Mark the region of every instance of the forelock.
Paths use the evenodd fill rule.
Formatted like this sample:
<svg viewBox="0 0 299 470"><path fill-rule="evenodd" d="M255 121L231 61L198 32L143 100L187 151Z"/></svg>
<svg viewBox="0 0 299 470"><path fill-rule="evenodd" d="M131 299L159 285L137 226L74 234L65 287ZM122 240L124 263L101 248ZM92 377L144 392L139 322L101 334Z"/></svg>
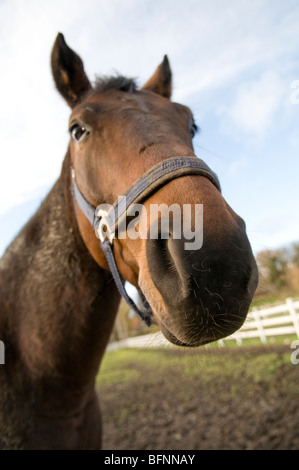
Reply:
<svg viewBox="0 0 299 470"><path fill-rule="evenodd" d="M97 93L102 92L108 90L117 90L127 92L137 92L137 87L136 82L134 79L126 77L119 75L114 76L105 77L97 77L94 86L93 91Z"/></svg>

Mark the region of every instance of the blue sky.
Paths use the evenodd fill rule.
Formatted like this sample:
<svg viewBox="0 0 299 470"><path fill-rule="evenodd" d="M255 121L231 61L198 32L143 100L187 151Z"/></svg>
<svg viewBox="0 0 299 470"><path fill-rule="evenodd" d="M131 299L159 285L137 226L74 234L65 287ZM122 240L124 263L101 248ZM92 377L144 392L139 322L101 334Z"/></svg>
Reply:
<svg viewBox="0 0 299 470"><path fill-rule="evenodd" d="M55 0L0 0L0 53L1 59L0 92L1 111L0 116L0 255L18 231L36 209L58 177L68 141L67 128L69 109L55 90L50 71L49 58L52 45L58 31L63 32L69 45L82 56L88 76L93 80L96 74L110 74L116 71L139 79L140 86L149 78L166 52L172 66L174 81L174 100L190 106L201 130L194 143L197 155L205 160L220 178L225 199L246 221L248 234L255 252L268 248L275 248L299 239L299 105L292 100L292 84L299 79L299 2L292 0L179 0Z"/></svg>

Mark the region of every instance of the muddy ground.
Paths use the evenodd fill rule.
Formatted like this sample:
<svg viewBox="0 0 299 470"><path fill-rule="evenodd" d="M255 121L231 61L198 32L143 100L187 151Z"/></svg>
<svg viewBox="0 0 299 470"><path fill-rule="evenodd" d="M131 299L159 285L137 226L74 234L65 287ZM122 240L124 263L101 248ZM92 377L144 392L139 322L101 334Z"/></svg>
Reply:
<svg viewBox="0 0 299 470"><path fill-rule="evenodd" d="M147 351L136 351L128 353L128 358L119 363L118 355L114 357L116 364L110 363L103 367L103 379L98 386L103 419L103 449L118 449L137 450L142 449L161 450L248 449L299 449L299 365L293 365L290 360L291 350L289 346L268 346L263 347L229 348L221 348L214 351L204 350L199 352L175 350ZM118 380L109 380L110 369L118 368L120 373Z"/></svg>

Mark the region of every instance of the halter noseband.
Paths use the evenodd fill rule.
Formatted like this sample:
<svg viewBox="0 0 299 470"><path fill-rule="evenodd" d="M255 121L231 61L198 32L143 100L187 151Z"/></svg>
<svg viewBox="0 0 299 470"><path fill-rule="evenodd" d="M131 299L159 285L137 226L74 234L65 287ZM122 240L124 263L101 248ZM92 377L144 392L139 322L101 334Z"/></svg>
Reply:
<svg viewBox="0 0 299 470"><path fill-rule="evenodd" d="M207 177L217 188L221 192L220 184L217 176L208 166L204 161L194 157L174 157L165 160L154 166L148 171L130 187L123 197L119 198L109 210L97 209L89 203L81 192L77 184L75 175L75 171L72 167L73 195L74 199L78 204L93 228L100 240L102 249L105 255L110 269L119 292L128 304L142 319L150 327L152 320L152 311L142 292L139 291L143 306L143 308L138 307L135 303L129 296L124 286L125 281L120 274L115 261L113 246L113 241L116 236L116 230L121 220L125 216L128 209L131 205L143 201L159 188L168 182L176 178L186 175L199 175Z"/></svg>

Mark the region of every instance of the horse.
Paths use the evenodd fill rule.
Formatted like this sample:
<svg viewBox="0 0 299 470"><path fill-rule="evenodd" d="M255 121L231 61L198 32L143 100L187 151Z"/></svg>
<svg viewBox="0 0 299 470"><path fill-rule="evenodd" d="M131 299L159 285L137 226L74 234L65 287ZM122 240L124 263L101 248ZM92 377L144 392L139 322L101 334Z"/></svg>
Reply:
<svg viewBox="0 0 299 470"><path fill-rule="evenodd" d="M223 197L217 176L195 155L192 142L196 126L191 110L184 105L171 101L172 74L168 58L164 58L151 77L142 87L137 87L135 80L119 75L97 78L92 85L86 74L82 60L66 43L63 34L58 33L51 54L51 68L56 87L71 109L69 124L70 140L59 178L36 212L8 247L0 261L0 337L5 346L5 365L0 366L1 401L0 406L0 448L5 449L100 449L102 436L100 408L95 386L95 379L110 336L126 281L136 287L143 296L143 307L137 310L147 322L156 324L171 343L187 347L197 347L231 334L243 324L257 285L257 267L247 235L244 221L232 210ZM106 204L113 208L120 195L131 194L136 182L141 197L129 200L141 202L144 209L134 223L148 235L152 224L156 224L157 236L120 236L118 220L113 232L109 231L108 212L102 211L104 223L99 229L100 216L97 208ZM187 236L175 237L175 218L166 210L175 204L177 208L201 208L203 235L198 247L186 249ZM181 220L190 223L195 238L197 227L195 210L181 214ZM155 220L144 216L157 206L161 208ZM123 224L127 227L133 221L131 212ZM88 215L90 208L97 224L93 226ZM168 218L168 229L161 223ZM124 213L129 214L129 206L125 206ZM104 249L109 241L109 250Z"/></svg>

